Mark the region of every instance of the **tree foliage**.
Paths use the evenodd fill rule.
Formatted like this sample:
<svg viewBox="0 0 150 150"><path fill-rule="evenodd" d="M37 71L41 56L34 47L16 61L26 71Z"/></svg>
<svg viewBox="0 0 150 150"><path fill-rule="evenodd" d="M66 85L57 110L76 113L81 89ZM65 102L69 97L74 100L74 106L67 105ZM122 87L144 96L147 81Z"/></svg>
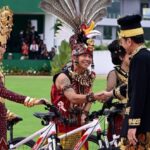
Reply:
<svg viewBox="0 0 150 150"><path fill-rule="evenodd" d="M71 57L71 49L69 45L69 43L64 40L61 42L61 44L58 48L59 53L55 55L55 56L51 64L52 68L52 73L51 71L52 75L53 75L59 72L62 68L62 66L63 68L68 61L69 63L69 61Z"/></svg>
<svg viewBox="0 0 150 150"><path fill-rule="evenodd" d="M54 34L56 35L59 31L59 29L60 31L63 24L61 20L57 19L54 25Z"/></svg>

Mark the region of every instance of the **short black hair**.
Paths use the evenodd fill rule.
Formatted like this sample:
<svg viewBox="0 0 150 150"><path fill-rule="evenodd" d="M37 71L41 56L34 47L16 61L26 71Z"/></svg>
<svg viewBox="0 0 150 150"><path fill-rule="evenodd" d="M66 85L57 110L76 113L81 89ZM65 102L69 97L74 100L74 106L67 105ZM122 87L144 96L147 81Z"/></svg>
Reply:
<svg viewBox="0 0 150 150"><path fill-rule="evenodd" d="M131 40L135 42L136 44L140 44L145 42L144 35L136 35L138 36L130 37L123 37L124 39L131 38Z"/></svg>
<svg viewBox="0 0 150 150"><path fill-rule="evenodd" d="M144 41L144 35L136 35L138 36L130 37L134 42L138 44L143 43L144 43L145 39Z"/></svg>

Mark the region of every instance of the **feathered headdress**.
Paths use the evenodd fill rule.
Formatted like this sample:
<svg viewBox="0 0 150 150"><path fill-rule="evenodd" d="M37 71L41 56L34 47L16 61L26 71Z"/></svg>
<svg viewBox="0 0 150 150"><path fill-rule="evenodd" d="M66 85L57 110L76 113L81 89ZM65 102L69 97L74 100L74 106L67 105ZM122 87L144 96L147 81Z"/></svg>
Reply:
<svg viewBox="0 0 150 150"><path fill-rule="evenodd" d="M8 6L4 6L1 10L0 8L0 45L5 45L7 43L7 39L8 39L12 30L13 22L13 14L11 10L10 10Z"/></svg>
<svg viewBox="0 0 150 150"><path fill-rule="evenodd" d="M77 56L84 53L88 53L93 54L94 46L94 42L92 39L88 39L94 36L98 35L101 33L99 31L93 30L95 26L95 24L99 21L105 16L107 11L107 7L111 2L111 0L41 0L40 7L45 11L54 15L63 21L72 28L72 29L75 33L70 39L70 43L72 51L72 55L76 55Z"/></svg>

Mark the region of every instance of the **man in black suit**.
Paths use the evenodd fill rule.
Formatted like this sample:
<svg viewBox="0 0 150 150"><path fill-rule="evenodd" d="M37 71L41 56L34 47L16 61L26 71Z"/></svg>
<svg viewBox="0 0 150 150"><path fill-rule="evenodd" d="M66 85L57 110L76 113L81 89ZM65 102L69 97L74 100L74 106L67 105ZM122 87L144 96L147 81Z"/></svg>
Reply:
<svg viewBox="0 0 150 150"><path fill-rule="evenodd" d="M120 34L119 32L121 46L123 46L128 54L130 54L130 58L131 60L129 69L128 90L128 103L126 111L126 118L124 124L123 131L121 136L126 138L120 141L122 141L123 147L120 148L123 149L149 149L150 147L150 78L150 51L148 51L144 44L144 31L142 27L141 26L141 16L139 15L133 15L129 16L126 16L118 19L118 23L120 26Z"/></svg>

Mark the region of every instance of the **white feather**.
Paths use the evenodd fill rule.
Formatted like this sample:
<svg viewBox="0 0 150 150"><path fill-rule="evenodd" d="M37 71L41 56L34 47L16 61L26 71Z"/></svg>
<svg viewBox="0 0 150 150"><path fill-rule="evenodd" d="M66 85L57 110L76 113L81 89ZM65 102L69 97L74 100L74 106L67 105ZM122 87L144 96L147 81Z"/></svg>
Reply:
<svg viewBox="0 0 150 150"><path fill-rule="evenodd" d="M92 30L87 36L89 38L91 38L95 36L102 36L102 33L100 31L96 30Z"/></svg>

